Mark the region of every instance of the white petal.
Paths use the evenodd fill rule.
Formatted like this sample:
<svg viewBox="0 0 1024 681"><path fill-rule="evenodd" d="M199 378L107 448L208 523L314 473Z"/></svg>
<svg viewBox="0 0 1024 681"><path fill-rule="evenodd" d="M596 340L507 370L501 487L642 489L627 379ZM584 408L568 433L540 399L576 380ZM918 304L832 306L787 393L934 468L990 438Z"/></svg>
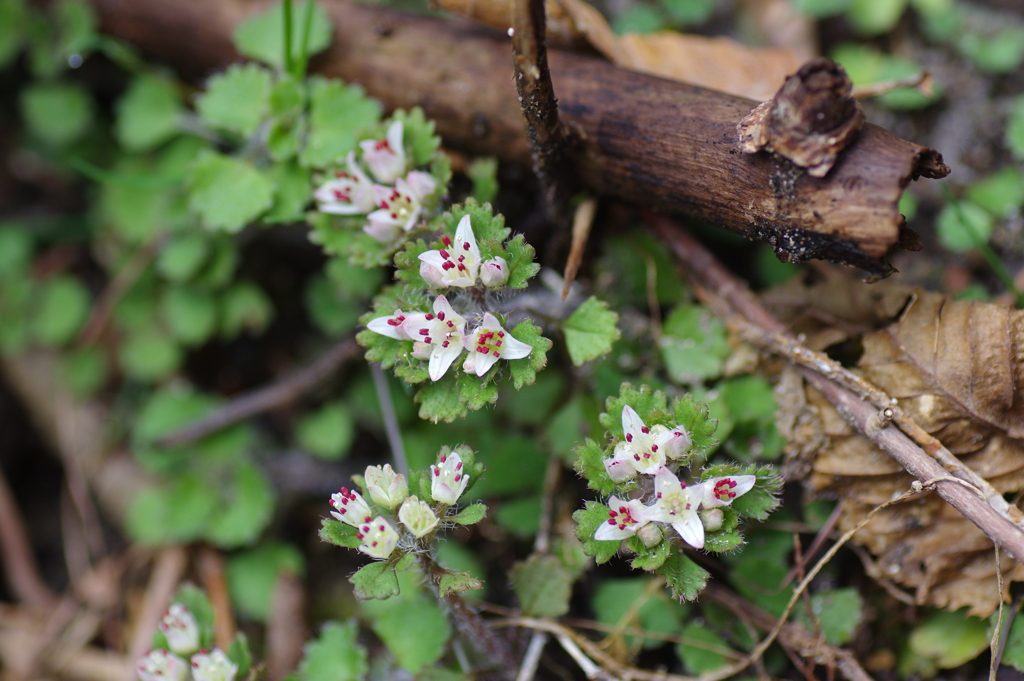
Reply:
<svg viewBox="0 0 1024 681"><path fill-rule="evenodd" d="M704 527L697 513L694 512L686 517L672 524L673 527L684 541L692 547L700 549L704 547Z"/></svg>
<svg viewBox="0 0 1024 681"><path fill-rule="evenodd" d="M643 436L642 429L645 427L643 422L633 408L628 405L624 405L622 413L622 422L624 433L631 436L633 440Z"/></svg>
<svg viewBox="0 0 1024 681"><path fill-rule="evenodd" d="M605 522L595 531L594 539L600 541L622 540L633 536L636 532L621 529L616 525Z"/></svg>
<svg viewBox="0 0 1024 681"><path fill-rule="evenodd" d="M433 194L437 187L438 182L431 174L419 171L412 171L406 176L405 180L410 188L420 201Z"/></svg>
<svg viewBox="0 0 1024 681"><path fill-rule="evenodd" d="M455 343L451 343L448 348L444 348L439 345L434 345L430 355L428 370L431 380L436 382L440 379L463 350L461 344Z"/></svg>
<svg viewBox="0 0 1024 681"><path fill-rule="evenodd" d="M396 120L391 123L388 129L386 136L389 145L392 151L397 155L404 155L403 140L403 134L404 130L402 121Z"/></svg>
<svg viewBox="0 0 1024 681"><path fill-rule="evenodd" d="M375 318L367 324L367 328L376 333L399 340L409 340L410 338L405 332L402 325L396 326L388 323L396 318L393 316Z"/></svg>
<svg viewBox="0 0 1024 681"><path fill-rule="evenodd" d="M531 354L533 347L516 339L507 331L505 337L501 354L502 359L512 360L525 358Z"/></svg>
<svg viewBox="0 0 1024 681"><path fill-rule="evenodd" d="M474 357L473 371L479 377L483 377L498 360L498 358L489 353L479 353L474 350L470 350L470 352Z"/></svg>

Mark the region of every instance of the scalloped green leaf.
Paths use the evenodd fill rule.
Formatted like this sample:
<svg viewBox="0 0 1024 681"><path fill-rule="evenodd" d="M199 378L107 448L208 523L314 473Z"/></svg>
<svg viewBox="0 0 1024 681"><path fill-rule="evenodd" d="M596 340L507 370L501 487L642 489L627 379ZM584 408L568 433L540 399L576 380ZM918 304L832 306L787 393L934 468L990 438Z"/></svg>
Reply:
<svg viewBox="0 0 1024 681"><path fill-rule="evenodd" d="M484 583L467 572L446 570L439 580L438 587L439 596L443 598L452 594L462 593L471 590L483 588Z"/></svg>
<svg viewBox="0 0 1024 681"><path fill-rule="evenodd" d="M706 570L684 555L681 549L675 547L665 562L655 572L665 577L674 597L680 600L691 601L695 599L705 587L710 576Z"/></svg>
<svg viewBox="0 0 1024 681"><path fill-rule="evenodd" d="M420 107L414 107L408 111L401 109L396 110L391 116L391 120L398 120L403 122L403 144L406 149L414 167L419 168L425 166L432 161L441 144L441 138L435 134L435 124L433 120L427 119Z"/></svg>
<svg viewBox="0 0 1024 681"><path fill-rule="evenodd" d="M710 412L707 404L697 401L691 394L687 394L683 397L673 401L671 408L674 423L683 426L691 436L691 455L704 456L718 446L718 442L714 435L718 427L718 420L710 417Z"/></svg>
<svg viewBox="0 0 1024 681"><path fill-rule="evenodd" d="M588 437L585 442L577 446L574 450L575 459L574 470L588 481L588 486L602 495L610 495L617 485L611 480L604 465L606 457L606 450L593 440Z"/></svg>
<svg viewBox="0 0 1024 681"><path fill-rule="evenodd" d="M514 327L510 333L518 340L530 345L534 348L530 355L522 359L509 361L509 368L514 387L518 390L527 385L531 385L535 382L537 373L547 365L547 353L553 345L552 341L541 335L541 329L530 320L525 320Z"/></svg>
<svg viewBox="0 0 1024 681"><path fill-rule="evenodd" d="M721 375L730 350L727 340L725 325L706 308L698 305L682 305L675 308L664 321L660 343L660 350L667 374L675 383L695 384Z"/></svg>
<svg viewBox="0 0 1024 681"><path fill-rule="evenodd" d="M298 670L298 678L302 681L361 681L366 678L368 670L367 651L358 641L358 627L355 621L345 623L329 622L324 625L318 638L304 645L302 661Z"/></svg>
<svg viewBox="0 0 1024 681"><path fill-rule="evenodd" d="M618 315L609 309L607 303L592 296L576 309L565 321L562 327L571 361L576 367L611 352L612 344L622 336L617 326Z"/></svg>
<svg viewBox="0 0 1024 681"><path fill-rule="evenodd" d="M382 562L374 562L363 567L349 578L354 587L354 594L357 599L364 600L378 599L383 600L398 595L400 591L396 569L393 564Z"/></svg>
<svg viewBox="0 0 1024 681"><path fill-rule="evenodd" d="M630 564L632 568L648 571L653 571L661 567L669 557L672 545L672 541L664 540L652 547L647 547L635 536L630 538L629 545L636 555L632 560Z"/></svg>
<svg viewBox="0 0 1024 681"><path fill-rule="evenodd" d="M443 520L463 525L470 525L478 523L486 517L487 513L487 506L482 503L476 503L465 508L453 515L446 516Z"/></svg>
<svg viewBox="0 0 1024 681"><path fill-rule="evenodd" d="M239 231L271 206L274 193L274 184L261 171L248 163L204 148L198 155L188 181L188 207L198 214L206 228L221 229L230 233Z"/></svg>
<svg viewBox="0 0 1024 681"><path fill-rule="evenodd" d="M586 501L585 508L573 512L573 518L577 524L575 531L576 536L583 544L583 550L586 555L593 557L598 565L604 563L613 557L617 552L621 543L620 541L599 541L592 538L599 527L609 519L609 510L607 506L594 501Z"/></svg>
<svg viewBox="0 0 1024 681"><path fill-rule="evenodd" d="M166 80L148 74L136 76L132 81L123 97L116 104L117 117L115 127L115 133L120 144L129 151L142 151L150 149L166 141L178 133L180 124L185 111L174 86Z"/></svg>
<svg viewBox="0 0 1024 681"><path fill-rule="evenodd" d="M381 106L377 101L367 97L359 86L313 76L309 81L310 103L309 128L306 146L300 154L300 160L303 165L321 168L338 163L354 148L363 133L377 125L381 114Z"/></svg>
<svg viewBox="0 0 1024 681"><path fill-rule="evenodd" d="M354 527L336 520L325 518L321 520L322 526L319 532L319 536L322 541L346 548L357 549L361 542L357 536L358 530Z"/></svg>
<svg viewBox="0 0 1024 681"><path fill-rule="evenodd" d="M513 289L522 289L527 287L530 279L534 277L540 270L540 264L535 262L536 253L534 247L527 242L522 234L517 234L505 243L506 259L508 266L509 278L505 285Z"/></svg>
<svg viewBox="0 0 1024 681"><path fill-rule="evenodd" d="M206 91L196 99L196 109L204 123L214 129L232 132L247 138L254 134L268 113L272 79L270 71L254 63L231 65L225 72L216 75L207 80Z"/></svg>
<svg viewBox="0 0 1024 681"><path fill-rule="evenodd" d="M573 579L571 574L564 566L558 557L550 555L532 555L524 561L516 564L512 569L511 576L513 587L524 615L535 617L559 617L568 613Z"/></svg>
<svg viewBox="0 0 1024 681"><path fill-rule="evenodd" d="M251 16L237 26L234 32L233 41L240 54L282 70L285 64L284 55L284 22L283 3L279 2L268 10ZM307 57L325 49L330 45L333 26L329 17L321 7L314 5L313 16L307 41ZM305 28L304 18L307 11L307 4L303 2L295 2L292 12L292 25L291 50L293 60L300 58Z"/></svg>
<svg viewBox="0 0 1024 681"><path fill-rule="evenodd" d="M460 387L457 380L452 372L448 372L439 381L426 383L417 393L414 399L420 405L419 418L435 423L442 421L449 423L468 414L468 408L464 401L460 399Z"/></svg>
<svg viewBox="0 0 1024 681"><path fill-rule="evenodd" d="M638 389L629 383L623 383L620 387L619 397L610 397L606 400L605 411L599 417L600 422L615 438L621 438L623 434L622 425L622 408L627 404L632 407L649 427L658 421L650 420L652 416L661 416L663 421L667 411L667 398L663 392L653 390L649 385L641 385Z"/></svg>
<svg viewBox="0 0 1024 681"><path fill-rule="evenodd" d="M496 402L498 397L498 386L491 381L498 371L497 364L482 378L465 374L458 375L458 398L468 410L476 411L488 405Z"/></svg>

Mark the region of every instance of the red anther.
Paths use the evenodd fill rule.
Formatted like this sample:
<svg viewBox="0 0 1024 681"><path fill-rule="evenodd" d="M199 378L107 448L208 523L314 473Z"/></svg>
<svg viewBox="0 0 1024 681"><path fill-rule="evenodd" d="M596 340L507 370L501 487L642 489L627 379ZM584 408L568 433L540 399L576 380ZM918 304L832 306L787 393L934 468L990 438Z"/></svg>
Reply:
<svg viewBox="0 0 1024 681"><path fill-rule="evenodd" d="M371 547L375 547L379 544L378 543L377 541L373 541L371 544Z"/></svg>
<svg viewBox="0 0 1024 681"><path fill-rule="evenodd" d="M470 250L470 246L468 242L464 242L462 246L464 248L462 249L466 251Z"/></svg>
<svg viewBox="0 0 1024 681"><path fill-rule="evenodd" d="M481 346L477 348L477 352L480 353L485 354L489 353L486 347Z"/></svg>
<svg viewBox="0 0 1024 681"><path fill-rule="evenodd" d="M435 467L432 467L432 470L435 476L436 477L440 475L440 474L439 470Z"/></svg>
<svg viewBox="0 0 1024 681"><path fill-rule="evenodd" d="M498 334L499 338L503 338L505 335L503 331L498 331Z"/></svg>
<svg viewBox="0 0 1024 681"><path fill-rule="evenodd" d="M657 452L658 450L658 446L656 445L652 445L651 447L651 451L653 452Z"/></svg>
<svg viewBox="0 0 1024 681"><path fill-rule="evenodd" d="M433 320L434 316L432 313L428 313L425 315L425 319L429 321L429 320Z"/></svg>
<svg viewBox="0 0 1024 681"><path fill-rule="evenodd" d="M500 341L496 341L495 344L496 347L501 347L502 343L502 341L498 340Z"/></svg>
<svg viewBox="0 0 1024 681"><path fill-rule="evenodd" d="M461 474L456 473L454 477L454 481L457 482L459 482L461 478Z"/></svg>
<svg viewBox="0 0 1024 681"><path fill-rule="evenodd" d="M419 334L425 336L429 334L429 330L425 328L419 330Z"/></svg>
<svg viewBox="0 0 1024 681"><path fill-rule="evenodd" d="M437 318L442 321L446 320L445 319L445 313L443 312L438 312L437 314Z"/></svg>
<svg viewBox="0 0 1024 681"><path fill-rule="evenodd" d="M633 439L633 438L632 434L628 433L627 433L625 437L626 441L631 443Z"/></svg>
<svg viewBox="0 0 1024 681"><path fill-rule="evenodd" d="M613 525L613 526L617 524L615 520L613 518L609 518L609 519L607 522L608 524Z"/></svg>
<svg viewBox="0 0 1024 681"><path fill-rule="evenodd" d="M442 241L445 245L450 247L452 245L452 241L450 237L446 235L445 235L443 236L442 237Z"/></svg>
<svg viewBox="0 0 1024 681"><path fill-rule="evenodd" d="M424 342L428 343L428 344L432 343L432 338L429 336L428 336L424 338Z"/></svg>
<svg viewBox="0 0 1024 681"><path fill-rule="evenodd" d="M634 454L634 458L637 462L638 461L640 460L640 456L638 454Z"/></svg>
<svg viewBox="0 0 1024 681"><path fill-rule="evenodd" d="M650 431L648 427L644 426L641 428L641 432L645 434L649 434Z"/></svg>
<svg viewBox="0 0 1024 681"><path fill-rule="evenodd" d="M495 358L496 357L500 358L500 353L496 350L492 352L492 354Z"/></svg>
<svg viewBox="0 0 1024 681"><path fill-rule="evenodd" d="M449 341L446 340L441 343L442 348L446 348L450 345Z"/></svg>
<svg viewBox="0 0 1024 681"><path fill-rule="evenodd" d="M448 259L450 256L447 250L443 249L442 248L439 252L441 256L445 259Z"/></svg>
<svg viewBox="0 0 1024 681"><path fill-rule="evenodd" d="M390 215L391 218L393 219L397 219L397 214L393 212Z"/></svg>
<svg viewBox="0 0 1024 681"><path fill-rule="evenodd" d="M380 208L386 210L388 207L387 202L385 201L381 201L379 205Z"/></svg>

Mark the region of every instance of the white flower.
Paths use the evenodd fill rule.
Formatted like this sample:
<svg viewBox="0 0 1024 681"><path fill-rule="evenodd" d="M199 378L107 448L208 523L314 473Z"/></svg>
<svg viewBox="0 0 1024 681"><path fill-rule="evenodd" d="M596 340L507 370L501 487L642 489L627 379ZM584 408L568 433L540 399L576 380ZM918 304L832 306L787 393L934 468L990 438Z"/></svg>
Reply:
<svg viewBox="0 0 1024 681"><path fill-rule="evenodd" d="M367 216L368 222L363 231L382 243L390 243L403 231L409 232L417 225L423 211L423 200L436 189L437 181L427 173L413 171L405 179L399 178L394 187L374 185L372 189L375 205L380 207Z"/></svg>
<svg viewBox="0 0 1024 681"><path fill-rule="evenodd" d="M625 439L616 445L613 458L615 462L632 459L632 464L638 473L653 474L669 460L678 458L690 448L690 437L682 426L671 429L661 425L655 425L652 429L646 426L635 411L628 405L624 405L622 413L622 421Z"/></svg>
<svg viewBox="0 0 1024 681"><path fill-rule="evenodd" d="M334 178L326 182L315 191L314 198L320 203L319 210L323 212L345 215L367 214L377 206L374 196L372 182L355 163L355 155L351 151L346 160L348 171L334 171Z"/></svg>
<svg viewBox="0 0 1024 681"><path fill-rule="evenodd" d="M358 492L352 491L343 486L339 492L332 495L330 505L336 509L330 514L340 521L354 527L358 527L371 519L371 512L368 505Z"/></svg>
<svg viewBox="0 0 1024 681"><path fill-rule="evenodd" d="M357 535L361 542L358 550L373 558L383 560L388 558L396 548L400 536L387 520L379 516L362 524Z"/></svg>
<svg viewBox="0 0 1024 681"><path fill-rule="evenodd" d="M413 340L406 332L403 325L407 318L400 309L396 309L394 315L376 318L372 320L367 324L367 328L376 333L390 337L399 340Z"/></svg>
<svg viewBox="0 0 1024 681"><path fill-rule="evenodd" d="M425 354L429 358L428 370L431 380L436 381L440 379L463 350L463 336L465 332L465 319L456 313L444 296L438 296L435 300L432 313L409 313L402 327L407 335L418 342L414 349L414 355L422 358Z"/></svg>
<svg viewBox="0 0 1024 681"><path fill-rule="evenodd" d="M458 224L454 239L445 234L442 238L445 248L425 252L418 256L421 261L420 273L429 284L436 287L468 287L476 285L480 262L480 252L472 229L470 216L465 214Z"/></svg>
<svg viewBox="0 0 1024 681"><path fill-rule="evenodd" d="M744 494L752 489L756 482L756 475L737 475L711 478L702 482L703 490L702 506L706 508L713 508L730 505L735 498Z"/></svg>
<svg viewBox="0 0 1024 681"><path fill-rule="evenodd" d="M489 312L484 314L482 323L472 334L464 338L464 344L471 356L472 368L464 370L475 372L477 376L482 376L500 359L512 360L524 358L530 355L533 347L514 338L510 333L506 332L495 317Z"/></svg>
<svg viewBox="0 0 1024 681"><path fill-rule="evenodd" d="M637 470L634 465L634 454L631 448L625 442L621 442L616 446L611 458L605 459L603 463L608 474L612 481L619 483L629 480L636 476Z"/></svg>
<svg viewBox="0 0 1024 681"><path fill-rule="evenodd" d="M509 276L507 261L499 255L494 258L483 262L480 268L480 277L481 281L485 286L493 288L505 285L508 280Z"/></svg>
<svg viewBox="0 0 1024 681"><path fill-rule="evenodd" d="M194 681L232 681L238 669L238 665L234 663L218 648L209 653L202 652L193 656L191 660L192 672Z"/></svg>
<svg viewBox="0 0 1024 681"><path fill-rule="evenodd" d="M698 508L703 497L703 483L687 487L668 468L663 466L654 474L654 484L656 501L650 508L651 519L670 524L686 543L696 548L704 548L704 526L698 514Z"/></svg>
<svg viewBox="0 0 1024 681"><path fill-rule="evenodd" d="M454 505L464 491L469 481L468 476L462 471L463 463L460 456L456 453L446 454L440 457L440 467L431 464L431 495L434 501L440 503L448 505Z"/></svg>
<svg viewBox="0 0 1024 681"><path fill-rule="evenodd" d="M152 650L143 657L138 660L136 667L137 672L141 681L184 681L188 674L188 662L167 650Z"/></svg>
<svg viewBox="0 0 1024 681"><path fill-rule="evenodd" d="M173 603L161 620L158 626L167 639L170 650L179 655L187 656L199 650L200 644L200 637L198 625L192 613L183 605L179 603Z"/></svg>
<svg viewBox="0 0 1024 681"><path fill-rule="evenodd" d="M384 140L367 140L359 143L363 153L363 158L376 180L383 184L390 184L405 173L407 161L403 145L403 122L394 120L389 127Z"/></svg>
<svg viewBox="0 0 1024 681"><path fill-rule="evenodd" d="M437 525L439 520L429 505L414 495L405 499L400 508L398 514L399 519L414 536L421 538L433 530Z"/></svg>
<svg viewBox="0 0 1024 681"><path fill-rule="evenodd" d="M654 519L649 514L650 509L637 499L623 500L613 496L609 500L609 519L598 527L593 538L600 541L622 540L634 535L641 528Z"/></svg>
<svg viewBox="0 0 1024 681"><path fill-rule="evenodd" d="M368 493L375 503L384 508L392 510L401 503L408 495L408 486L405 476L395 473L389 463L382 466L368 466L364 476Z"/></svg>

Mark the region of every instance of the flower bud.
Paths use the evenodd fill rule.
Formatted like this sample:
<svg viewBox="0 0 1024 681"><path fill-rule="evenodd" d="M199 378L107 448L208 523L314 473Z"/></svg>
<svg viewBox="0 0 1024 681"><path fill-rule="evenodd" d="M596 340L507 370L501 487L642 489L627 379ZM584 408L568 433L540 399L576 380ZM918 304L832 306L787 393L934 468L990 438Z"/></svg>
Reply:
<svg viewBox="0 0 1024 681"><path fill-rule="evenodd" d="M415 496L410 496L402 504L398 513L399 519L414 536L421 538L433 530L437 525L439 520L427 503L420 500Z"/></svg>
<svg viewBox="0 0 1024 681"><path fill-rule="evenodd" d="M372 500L381 507L392 510L400 504L408 495L408 486L405 476L395 473L389 463L382 466L368 466L365 472L365 480L368 492Z"/></svg>
<svg viewBox="0 0 1024 681"><path fill-rule="evenodd" d="M493 288L505 285L509 277L507 261L501 257L496 257L482 263L480 269L480 279L485 286Z"/></svg>
<svg viewBox="0 0 1024 681"><path fill-rule="evenodd" d="M722 510L718 508L713 508L709 509L701 509L699 513L702 522L706 531L711 532L717 531L723 526L724 518L724 514Z"/></svg>
<svg viewBox="0 0 1024 681"><path fill-rule="evenodd" d="M358 550L373 558L383 560L388 558L396 548L399 538L398 533L384 517L379 516L360 527L357 536L361 542Z"/></svg>
<svg viewBox="0 0 1024 681"><path fill-rule="evenodd" d="M136 670L141 681L184 681L188 674L188 662L167 650L152 650L137 661Z"/></svg>
<svg viewBox="0 0 1024 681"><path fill-rule="evenodd" d="M439 466L431 465L431 495L434 501L440 503L448 505L454 505L462 494L468 483L468 476L464 473L461 458L457 453L442 455Z"/></svg>
<svg viewBox="0 0 1024 681"><path fill-rule="evenodd" d="M163 617L158 626L167 639L170 650L179 655L187 656L199 650L200 644L200 637L198 625L192 613L183 605L179 603L173 603Z"/></svg>
<svg viewBox="0 0 1024 681"><path fill-rule="evenodd" d="M647 548L651 548L658 544L662 541L664 536L661 529L657 524L649 523L636 530L636 535Z"/></svg>
<svg viewBox="0 0 1024 681"><path fill-rule="evenodd" d="M218 648L209 653L201 652L193 656L191 660L192 672L194 681L233 681L238 669L238 665L234 663Z"/></svg>

